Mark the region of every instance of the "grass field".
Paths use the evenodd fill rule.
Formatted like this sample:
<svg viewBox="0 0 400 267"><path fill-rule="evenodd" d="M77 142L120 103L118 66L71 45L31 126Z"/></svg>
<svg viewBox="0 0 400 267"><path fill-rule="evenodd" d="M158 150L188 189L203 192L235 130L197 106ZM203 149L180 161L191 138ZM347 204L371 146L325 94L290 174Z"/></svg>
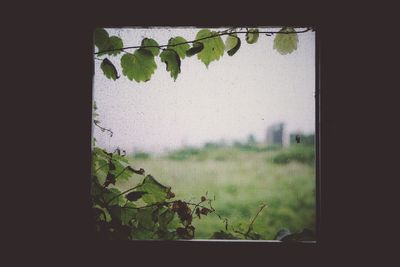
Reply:
<svg viewBox="0 0 400 267"><path fill-rule="evenodd" d="M281 149L247 149L235 147L213 147L200 149L188 148L162 156L155 157L142 154L136 157L129 157L133 167L146 169L146 174L151 174L162 183L171 187L177 199L196 202L207 192L209 198L216 197L213 206L219 214L229 219L229 225L236 226L241 225L246 229L250 220L257 211L260 204L264 203L268 205L258 217L252 228L265 239L273 239L278 231L283 228L287 228L292 232L298 232L306 228L315 231L315 187L314 150L312 146L304 147L293 145L292 147ZM225 225L216 215L211 214L199 220L195 219L193 224L196 228L196 238L202 239L209 238L216 231L223 230ZM137 184L142 178L137 175L131 181L117 184L120 189L127 189Z"/></svg>

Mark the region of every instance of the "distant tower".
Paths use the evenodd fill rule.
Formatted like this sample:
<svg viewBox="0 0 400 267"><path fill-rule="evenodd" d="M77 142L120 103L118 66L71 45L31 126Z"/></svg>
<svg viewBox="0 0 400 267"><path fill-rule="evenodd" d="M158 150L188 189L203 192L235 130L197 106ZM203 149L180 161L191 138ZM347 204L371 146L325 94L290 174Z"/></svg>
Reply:
<svg viewBox="0 0 400 267"><path fill-rule="evenodd" d="M284 139L284 123L279 123L271 125L267 128L266 139L268 147L269 146L273 145L276 146L281 146L286 145L286 143Z"/></svg>

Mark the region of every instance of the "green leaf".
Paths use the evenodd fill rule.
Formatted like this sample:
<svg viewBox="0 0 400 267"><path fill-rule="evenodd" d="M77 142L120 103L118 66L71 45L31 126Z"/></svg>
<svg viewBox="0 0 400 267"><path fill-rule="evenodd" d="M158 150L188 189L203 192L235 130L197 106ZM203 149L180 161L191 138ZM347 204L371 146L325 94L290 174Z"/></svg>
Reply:
<svg viewBox="0 0 400 267"><path fill-rule="evenodd" d="M200 59L206 66L208 69L208 65L213 61L218 60L224 53L224 43L220 36L219 35L218 37L216 32L211 32L210 30L206 29L202 29L197 33L196 38L196 39L207 38L205 37L215 36L215 37L197 41L200 42L204 45L204 49L200 52L197 55L198 59Z"/></svg>
<svg viewBox="0 0 400 267"><path fill-rule="evenodd" d="M229 56L233 56L237 51L240 47L241 43L240 39L238 38L236 34L232 34L227 37L225 44L225 48Z"/></svg>
<svg viewBox="0 0 400 267"><path fill-rule="evenodd" d="M158 219L159 225L162 230L167 230L168 226L168 225L173 219L175 214L172 210L168 209L167 210L160 214Z"/></svg>
<svg viewBox="0 0 400 267"><path fill-rule="evenodd" d="M185 44L174 46L175 45L181 43L188 42L183 37L177 36L179 37L171 38L169 39L167 48L170 49L174 50L179 56L182 59L184 59L186 55L186 51L190 48L189 44Z"/></svg>
<svg viewBox="0 0 400 267"><path fill-rule="evenodd" d="M159 46L159 45L154 39L144 38L141 43L141 46ZM154 55L152 56L158 56L159 54L160 49L157 47L149 47L147 48L143 48L141 49L145 49L149 51Z"/></svg>
<svg viewBox="0 0 400 267"><path fill-rule="evenodd" d="M121 57L121 65L123 70L123 74L131 80L135 79L134 80L138 82L144 81L145 82L149 80L157 67L156 63L155 63L153 54L149 50L143 49L138 49L132 54L128 53Z"/></svg>
<svg viewBox="0 0 400 267"><path fill-rule="evenodd" d="M140 226L144 227L146 229L152 229L155 225L155 223L153 219L153 214L154 210L151 208L145 208L138 210L138 212L136 218Z"/></svg>
<svg viewBox="0 0 400 267"><path fill-rule="evenodd" d="M135 209L135 205L132 203L127 203L126 205L122 207L117 205L112 206L110 209L110 213L113 219L116 218L124 225L128 225L131 220L135 219L138 213L138 209Z"/></svg>
<svg viewBox="0 0 400 267"><path fill-rule="evenodd" d="M249 29L247 34L246 32L246 39L247 43L252 44L256 43L259 37L259 33L258 29Z"/></svg>
<svg viewBox="0 0 400 267"><path fill-rule="evenodd" d="M106 47L109 41L109 35L105 29L101 28L97 28L94 33L94 41L96 46L98 47L99 51L104 50L104 47Z"/></svg>
<svg viewBox="0 0 400 267"><path fill-rule="evenodd" d="M113 160L112 161L115 167L115 170L111 171L116 177L119 180L123 180L127 181L131 177L133 173L129 167L124 165L119 161L118 161L113 158Z"/></svg>
<svg viewBox="0 0 400 267"><path fill-rule="evenodd" d="M91 197L94 202L98 202L100 200L104 189L103 188L99 182L96 176L92 176L92 181L90 191Z"/></svg>
<svg viewBox="0 0 400 267"><path fill-rule="evenodd" d="M113 156L113 160L120 161L120 162L129 163L128 159L124 156L123 155L119 155L116 153L114 153Z"/></svg>
<svg viewBox="0 0 400 267"><path fill-rule="evenodd" d="M136 201L140 199L143 195L147 194L147 192L137 191L133 192L132 192L126 195L126 198L131 201Z"/></svg>
<svg viewBox="0 0 400 267"><path fill-rule="evenodd" d="M119 78L117 71L115 67L111 62L111 61L106 58L102 61L101 66L100 66L103 71L104 75L109 79L115 80Z"/></svg>
<svg viewBox="0 0 400 267"><path fill-rule="evenodd" d="M203 43L199 42L195 42L195 44L194 42L192 48L190 48L190 49L186 51L186 56L190 57L202 51L204 47Z"/></svg>
<svg viewBox="0 0 400 267"><path fill-rule="evenodd" d="M181 71L180 68L181 62L179 56L175 51L176 50L166 49L160 54L161 61L165 63L166 63L166 70L169 71L171 76L174 80L175 81L178 75Z"/></svg>
<svg viewBox="0 0 400 267"><path fill-rule="evenodd" d="M142 196L142 199L145 203L150 204L160 202L164 202L167 198L170 188L163 185L158 182L153 176L149 175L147 175L140 186L138 186L137 191L147 192L147 194Z"/></svg>
<svg viewBox="0 0 400 267"><path fill-rule="evenodd" d="M110 205L120 205L120 206L124 204L126 200L124 196L119 194L121 194L121 193L118 189L114 188L108 189L106 188L102 196L105 202L109 204ZM110 203L107 202L111 201L110 202Z"/></svg>
<svg viewBox="0 0 400 267"><path fill-rule="evenodd" d="M283 27L276 35L274 42L273 48L277 50L279 53L283 55L292 53L293 51L297 49L298 39L297 33L290 33L296 31L291 27ZM287 33L282 33L282 32L286 32Z"/></svg>
<svg viewBox="0 0 400 267"><path fill-rule="evenodd" d="M111 36L109 39L109 41L106 49L103 50L106 50L119 49L123 48L123 43L122 39L116 36ZM114 50L116 51L112 51L108 52L108 55L112 55L115 56L122 52L122 50Z"/></svg>

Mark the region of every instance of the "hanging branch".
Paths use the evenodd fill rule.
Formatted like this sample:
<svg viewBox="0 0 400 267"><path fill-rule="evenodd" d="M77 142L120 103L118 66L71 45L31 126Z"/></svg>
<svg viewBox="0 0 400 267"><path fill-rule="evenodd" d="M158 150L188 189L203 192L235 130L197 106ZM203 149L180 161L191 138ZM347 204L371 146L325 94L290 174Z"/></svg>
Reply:
<svg viewBox="0 0 400 267"><path fill-rule="evenodd" d="M242 34L253 33L250 31L232 31L232 28L224 31L219 32L215 35L205 37L190 41L183 42L175 44L169 45L168 44L164 45L154 46L156 45L150 46L131 46L120 48L106 50L95 52L94 55L115 51L122 51L127 53L127 52L123 50L129 49L144 48L156 48L173 47L185 44L189 44L197 42L202 40L219 37L219 36L237 34ZM260 31L257 33L264 34L270 36L277 33L282 34L288 34L303 33L308 32L312 30L313 29L309 27L304 30L291 32L287 32L267 31Z"/></svg>

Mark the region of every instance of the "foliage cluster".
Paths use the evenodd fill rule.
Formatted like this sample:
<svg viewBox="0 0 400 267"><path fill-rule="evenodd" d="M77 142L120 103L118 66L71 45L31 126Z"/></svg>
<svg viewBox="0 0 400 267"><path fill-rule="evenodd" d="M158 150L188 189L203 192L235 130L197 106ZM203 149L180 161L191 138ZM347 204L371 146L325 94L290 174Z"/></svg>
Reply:
<svg viewBox="0 0 400 267"><path fill-rule="evenodd" d="M211 200L203 196L198 203L192 203L180 200L174 200L175 195L170 188L160 183L152 175L146 175L143 169L135 169L129 165L126 157L118 150L111 153L94 146L92 154L93 171L92 175L91 194L93 217L95 225L96 238L110 240L155 239L192 239L195 234L195 228L192 224L193 219L208 215L214 211L211 205ZM144 177L141 182L129 189L122 192L114 186L118 181L131 179L134 173Z"/></svg>
<svg viewBox="0 0 400 267"><path fill-rule="evenodd" d="M176 36L169 39L168 44L164 45L160 45L157 41L151 38L144 38L141 42L140 46L124 47L123 40L116 36L109 36L109 34L105 29L101 28L96 29L94 33L94 43L98 50L94 53L101 58L102 62L100 66L104 74L108 79L117 80L120 76L120 71L117 70L116 64L111 58L123 53L119 63L122 70L122 74L132 81L141 82L145 82L149 81L157 68L155 57L159 57L161 62L165 63L166 69L175 82L181 71L181 61L187 57L191 57L195 55L208 68L209 64L214 61L218 61L226 52L228 56L232 56L237 53L242 43L238 34L244 33L247 44L253 44L258 41L260 33L264 33L268 36L275 34L275 36L273 48L282 55L289 54L297 49L298 41L297 33L293 27L284 27L276 32L264 32L260 31L256 28L246 28L246 31L241 31L236 28L231 28L224 31L212 31L208 29L203 29L199 30L194 41L188 41L181 36ZM134 52L127 52L126 50L135 48ZM225 41L220 37L227 35Z"/></svg>

